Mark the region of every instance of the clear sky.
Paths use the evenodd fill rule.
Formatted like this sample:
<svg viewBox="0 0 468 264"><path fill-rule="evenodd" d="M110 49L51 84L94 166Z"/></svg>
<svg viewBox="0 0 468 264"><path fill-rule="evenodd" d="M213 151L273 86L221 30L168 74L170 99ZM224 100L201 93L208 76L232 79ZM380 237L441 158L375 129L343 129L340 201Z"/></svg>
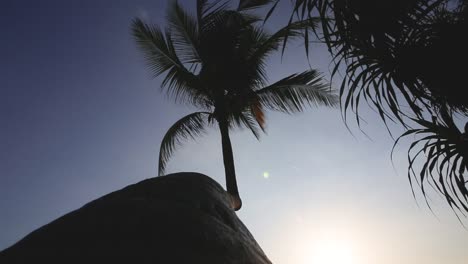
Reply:
<svg viewBox="0 0 468 264"><path fill-rule="evenodd" d="M132 17L139 16L158 24L163 24L166 7L166 0L94 1L24 1L3 1L0 5L0 125L0 250L6 248L37 228L107 193L156 175L159 144L169 125L194 109L174 104L159 92L160 78L152 80L130 35L129 27ZM232 132L232 137L239 187L245 205L238 214L274 263L321 264L394 264L466 264L468 257L468 233L437 195L431 195L436 217L427 208L420 198L418 206L412 195L406 176L406 141L395 151L394 169L390 160L390 152L393 142L376 115L369 110L364 128L372 140L368 139L351 124L354 137L345 127L338 110L312 109L305 113L293 116L277 113L267 113L267 133L259 142L247 131ZM169 164L168 172L195 171L207 174L224 185L220 138L216 129L196 142L190 142L178 150ZM282 62L278 56L271 59L269 74L272 81L307 67L302 47L298 43L287 53ZM322 48L313 46L310 62L327 74L330 69L327 52ZM289 11L289 1L284 1L272 21L273 25L282 24ZM194 1L179 1L190 6Z"/></svg>

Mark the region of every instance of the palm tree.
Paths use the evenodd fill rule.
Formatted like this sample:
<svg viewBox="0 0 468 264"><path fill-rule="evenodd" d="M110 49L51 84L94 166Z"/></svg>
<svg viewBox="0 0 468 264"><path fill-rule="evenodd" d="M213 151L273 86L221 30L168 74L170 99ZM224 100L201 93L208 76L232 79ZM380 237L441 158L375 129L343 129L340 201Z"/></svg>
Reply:
<svg viewBox="0 0 468 264"><path fill-rule="evenodd" d="M190 104L202 110L183 117L168 130L162 141L159 158L159 175L164 174L166 165L175 148L183 139L196 137L204 133L208 126L217 123L221 133L223 157L227 190L231 197L232 207L237 211L242 205L237 185L232 147L228 131L235 126L246 127L258 138L265 122L264 110L267 109L291 113L302 111L306 105L316 105L335 106L338 99L316 70L310 70L289 76L270 85L266 85L266 74L265 67L268 56L279 49L286 36L299 37L302 31L315 27L316 19L309 19L293 23L272 34L265 32L258 22L262 21L252 13L253 9L264 5L270 1L240 1L237 9L229 9L229 2L198 0L195 17L186 12L177 2L173 3L167 14L168 24L164 31L157 27L149 25L137 18L133 21L132 32L149 65L155 76L166 73L161 86L177 102Z"/></svg>
<svg viewBox="0 0 468 264"><path fill-rule="evenodd" d="M411 145L408 152L409 158L408 176L419 183L424 195L426 195L425 184L433 185L436 190L444 195L451 207L468 212L468 121L463 133L452 117L457 113L464 117L465 123L468 113L466 70L463 66L468 60L468 39L464 36L468 29L468 0L398 0L386 1L364 0L295 0L290 23L297 17L304 20L317 15L322 22L320 32L315 31L317 37L326 44L333 57L335 64L332 77L344 68L342 84L340 93L342 110L345 117L348 110L353 110L359 126L359 110L360 102L366 102L377 110L386 126L389 120L402 124L407 130L402 136L414 135L423 136ZM423 158L423 164L418 174L413 170L416 158ZM308 34L304 34L304 40L308 45ZM433 120L426 120L429 115Z"/></svg>
<svg viewBox="0 0 468 264"><path fill-rule="evenodd" d="M467 122L462 132L453 121L454 117L446 110L441 110L440 116L433 116L431 122L422 118L412 120L420 126L415 129L410 129L403 134L396 140L393 148L395 148L400 139L412 135L418 135L419 139L415 140L411 145L408 152L408 178L412 187L415 181L420 188L427 202L426 191L426 184L443 195L449 205L455 212L464 211L468 211L468 191L466 187L468 183L466 176L468 172L468 124ZM422 158L424 162L418 174L414 169L416 161Z"/></svg>
<svg viewBox="0 0 468 264"><path fill-rule="evenodd" d="M466 91L464 73L461 66L468 60L468 41L463 34L468 28L468 0L401 0L385 1L363 0L295 0L290 22L296 17L307 19L318 15L322 23L320 34L316 31L316 36L327 45L337 66L332 73L336 74L340 66L344 66L345 70L342 89L343 109L351 108L355 111L359 105L359 98L377 108L383 119L393 117L404 123L400 117L408 114L407 110L401 110L402 105L408 106L418 116L425 110L436 111L442 106L468 115L468 102L464 96ZM399 92L404 102L399 101Z"/></svg>

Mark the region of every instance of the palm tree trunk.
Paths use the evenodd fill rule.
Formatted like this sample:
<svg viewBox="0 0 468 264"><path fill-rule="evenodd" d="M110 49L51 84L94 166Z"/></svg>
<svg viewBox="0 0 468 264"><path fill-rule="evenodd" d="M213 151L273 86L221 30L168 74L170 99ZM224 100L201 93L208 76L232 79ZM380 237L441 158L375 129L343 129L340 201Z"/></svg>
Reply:
<svg viewBox="0 0 468 264"><path fill-rule="evenodd" d="M230 194L232 208L237 211L241 208L242 204L238 190L235 169L232 147L229 135L228 122L223 118L219 118L218 122L221 133L222 144L223 158L225 171L226 183L227 192Z"/></svg>

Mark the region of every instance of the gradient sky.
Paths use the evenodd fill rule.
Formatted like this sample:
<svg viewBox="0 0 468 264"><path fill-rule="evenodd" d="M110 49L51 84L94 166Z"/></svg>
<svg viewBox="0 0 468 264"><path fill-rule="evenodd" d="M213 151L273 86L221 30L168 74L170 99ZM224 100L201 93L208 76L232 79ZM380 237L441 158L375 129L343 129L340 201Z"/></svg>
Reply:
<svg viewBox="0 0 468 264"><path fill-rule="evenodd" d="M166 0L94 1L26 1L3 1L0 5L0 24L2 40L0 46L0 250L6 248L37 228L105 194L155 175L160 141L171 124L194 109L171 103L159 90L160 79L151 79L129 31L131 19L138 16L162 25L166 8ZM431 195L435 216L427 209L422 199L414 201L406 176L406 142L396 149L393 168L389 157L393 142L376 115L369 111L364 111L367 123L363 127L372 140L367 138L351 123L354 136L346 129L338 111L320 108L293 116L270 112L267 116L267 133L259 142L247 131L232 132L232 138L240 191L245 205L238 214L274 263L324 264L319 255L351 255L355 264L442 264L465 264L468 259L468 232L436 194ZM189 142L177 151L168 167L168 172L193 171L205 173L224 185L220 138L216 129L196 142ZM287 53L282 62L278 56L272 57L269 72L272 81L307 68L303 47L298 43ZM329 72L329 58L323 47L313 46L310 60L313 67ZM273 26L282 24L290 11L288 1L284 1L272 21ZM179 1L190 6L194 1Z"/></svg>

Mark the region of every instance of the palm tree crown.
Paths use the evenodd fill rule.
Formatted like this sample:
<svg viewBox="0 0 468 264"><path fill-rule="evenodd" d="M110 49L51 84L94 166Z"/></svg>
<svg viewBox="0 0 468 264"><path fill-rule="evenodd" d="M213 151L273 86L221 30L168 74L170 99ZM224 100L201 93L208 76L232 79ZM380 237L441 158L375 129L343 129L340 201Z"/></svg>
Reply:
<svg viewBox="0 0 468 264"><path fill-rule="evenodd" d="M150 67L155 76L165 73L162 85L163 90L178 102L190 104L202 110L183 117L170 128L164 137L160 148L159 165L159 175L164 174L167 162L177 145L187 138L193 138L204 133L208 126L217 123L221 132L222 143L227 189L232 198L234 209L238 210L241 206L236 180L233 154L229 136L229 129L235 126L246 127L258 138L265 121L264 110L268 109L290 113L301 111L308 105L335 106L338 99L316 70L310 70L289 76L271 85L267 85L265 65L267 57L278 50L287 36L291 39L300 35L303 30L313 29L317 20L310 19L291 24L272 34L265 32L261 26L260 19L252 14L252 10L271 1L240 1L238 7L234 9L229 8L228 2L197 0L196 16L191 16L175 0L168 11L167 20L168 24L164 30L147 24L138 18L133 21L132 32Z"/></svg>

